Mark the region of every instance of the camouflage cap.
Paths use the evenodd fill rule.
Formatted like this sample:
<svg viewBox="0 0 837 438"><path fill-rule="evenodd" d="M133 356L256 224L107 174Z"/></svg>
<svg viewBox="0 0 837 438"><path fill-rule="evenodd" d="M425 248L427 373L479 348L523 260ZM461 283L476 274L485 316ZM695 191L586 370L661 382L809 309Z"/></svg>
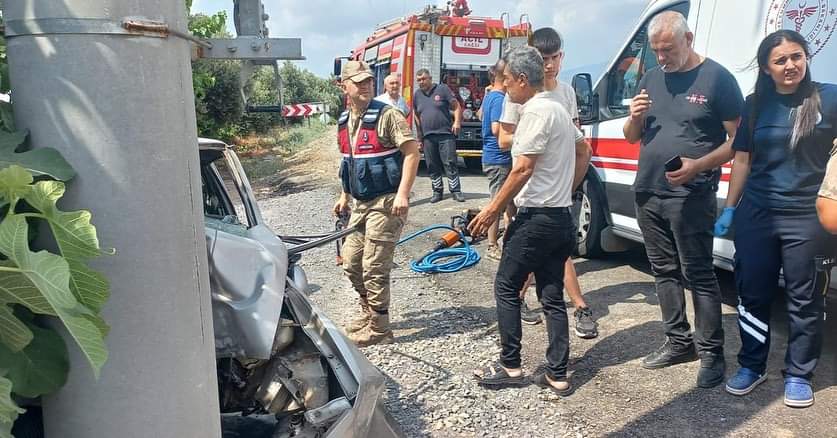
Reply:
<svg viewBox="0 0 837 438"><path fill-rule="evenodd" d="M370 78L374 77L368 65L362 61L351 60L342 65L341 74L341 80L351 80L356 83L358 83Z"/></svg>

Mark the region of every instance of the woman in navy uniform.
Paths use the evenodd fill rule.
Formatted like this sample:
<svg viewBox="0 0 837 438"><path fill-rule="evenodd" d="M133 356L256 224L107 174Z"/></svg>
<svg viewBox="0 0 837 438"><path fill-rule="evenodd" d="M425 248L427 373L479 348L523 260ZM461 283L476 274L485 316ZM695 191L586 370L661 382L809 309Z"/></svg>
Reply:
<svg viewBox="0 0 837 438"><path fill-rule="evenodd" d="M837 128L837 85L812 82L809 66L810 52L805 38L792 30L781 30L768 35L761 43L757 52L758 75L754 93L747 98L740 126L733 145L736 152L725 207L715 226L715 236L725 235L732 224L735 228L735 275L739 298L739 326L742 346L738 355L739 371L727 381L726 391L735 395L746 395L766 379L766 368L771 332L770 306L778 289L779 273L783 267L789 324L788 344L783 373L785 384L785 404L792 407L808 407L814 402L811 380L821 353L823 330L824 295L829 283L826 261L835 247L834 242L818 221L815 204Z"/></svg>

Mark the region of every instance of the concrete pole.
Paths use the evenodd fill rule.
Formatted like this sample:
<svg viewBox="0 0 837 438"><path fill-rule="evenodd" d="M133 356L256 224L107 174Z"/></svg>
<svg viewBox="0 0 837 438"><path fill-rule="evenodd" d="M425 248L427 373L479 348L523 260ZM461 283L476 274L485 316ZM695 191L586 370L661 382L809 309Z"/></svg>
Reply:
<svg viewBox="0 0 837 438"><path fill-rule="evenodd" d="M119 25L125 16L164 21L172 29L185 31L187 24L184 0L18 0L5 3L9 63L17 125L30 130L33 146L58 148L78 173L62 203L64 209L91 209L102 247L117 249L117 255L102 257L94 263L111 281L112 296L103 314L112 329L106 340L111 355L97 381L77 348L71 347L71 371L66 387L43 401L47 438L220 437L220 427L210 298L204 232L189 44L181 38L121 34Z"/></svg>

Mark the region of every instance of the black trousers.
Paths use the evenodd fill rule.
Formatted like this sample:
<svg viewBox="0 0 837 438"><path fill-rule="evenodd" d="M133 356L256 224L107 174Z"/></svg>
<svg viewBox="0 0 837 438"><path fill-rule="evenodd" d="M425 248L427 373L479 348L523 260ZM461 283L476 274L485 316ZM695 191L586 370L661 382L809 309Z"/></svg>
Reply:
<svg viewBox="0 0 837 438"><path fill-rule="evenodd" d="M804 214L779 213L755 205L745 197L735 211L735 276L739 297L739 326L742 345L738 358L740 365L760 373L765 371L770 344L771 330L770 320L771 306L777 292L780 268L783 268L789 325L788 345L785 357L785 374L793 376L811 378L819 360L822 348L824 299L828 288L830 271L822 262L834 253L835 239L820 226L815 210Z"/></svg>
<svg viewBox="0 0 837 438"><path fill-rule="evenodd" d="M444 188L443 179L443 174L447 176L448 181L449 192L461 192L461 187L458 172L456 148L456 138L451 134L430 134L423 137L422 144L425 158L432 184L433 191L439 193L443 192Z"/></svg>
<svg viewBox="0 0 837 438"><path fill-rule="evenodd" d="M501 361L504 366L510 368L519 368L522 364L520 359L522 331L520 316L521 301L519 292L530 272L535 274L537 296L544 309L549 344L546 351L547 367L550 377L555 380L566 379L569 354L569 331L566 307L563 296L564 263L570 255L575 243L576 231L568 208L530 210L522 207L506 232L504 248L495 281L495 295L502 352Z"/></svg>
<svg viewBox="0 0 837 438"><path fill-rule="evenodd" d="M712 251L713 241L713 228L716 212L716 197L713 190L687 197L664 197L642 192L636 194L637 221L642 233L647 254L655 280L655 285L660 304L666 334L673 346L685 348L693 344L692 335L686 312L684 287L687 283L691 289L695 311L695 343L700 354L722 354L724 337L721 319L721 291L714 272Z"/></svg>

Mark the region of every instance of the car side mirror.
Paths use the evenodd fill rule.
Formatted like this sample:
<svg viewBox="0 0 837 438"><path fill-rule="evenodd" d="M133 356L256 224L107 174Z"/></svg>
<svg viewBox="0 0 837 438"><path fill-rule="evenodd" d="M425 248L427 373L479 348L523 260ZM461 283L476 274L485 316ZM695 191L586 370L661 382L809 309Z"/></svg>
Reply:
<svg viewBox="0 0 837 438"><path fill-rule="evenodd" d="M598 110L596 106L596 100L593 92L591 75L588 73L581 73L574 75L572 81L572 86L575 92L576 96L580 122L584 124L590 123L596 121L598 114Z"/></svg>

